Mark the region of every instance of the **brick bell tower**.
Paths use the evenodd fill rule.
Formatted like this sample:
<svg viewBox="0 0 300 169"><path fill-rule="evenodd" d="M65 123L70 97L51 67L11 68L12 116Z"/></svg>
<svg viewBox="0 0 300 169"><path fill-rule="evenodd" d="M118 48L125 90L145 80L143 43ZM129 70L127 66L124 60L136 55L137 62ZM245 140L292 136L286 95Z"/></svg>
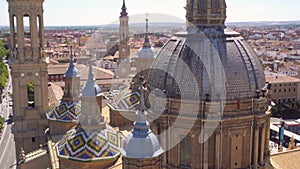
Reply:
<svg viewBox="0 0 300 169"><path fill-rule="evenodd" d="M48 97L47 65L46 58L44 54L44 32L43 9L43 4L44 0L7 0L9 7L10 31L10 44L11 70L13 89L13 110L15 122L15 127L14 131L15 135L16 152L18 157L21 148L24 148L25 152L29 152L38 148L40 144L44 144L46 141L44 131L47 126L46 112L49 110Z"/></svg>
<svg viewBox="0 0 300 169"><path fill-rule="evenodd" d="M123 0L122 10L120 14L119 21L120 19L119 34L119 50L118 67L118 76L122 78L125 77L127 77L130 73L130 46L128 45L129 35L129 23L128 25L129 19L127 11L127 8L125 4L125 0Z"/></svg>
<svg viewBox="0 0 300 169"><path fill-rule="evenodd" d="M125 59L128 59L130 55L130 48L128 44L129 34L129 23L128 25L129 19L126 6L125 4L125 0L123 0L123 4L121 13L120 14L120 24L119 31L120 35L119 52L119 60L121 61Z"/></svg>

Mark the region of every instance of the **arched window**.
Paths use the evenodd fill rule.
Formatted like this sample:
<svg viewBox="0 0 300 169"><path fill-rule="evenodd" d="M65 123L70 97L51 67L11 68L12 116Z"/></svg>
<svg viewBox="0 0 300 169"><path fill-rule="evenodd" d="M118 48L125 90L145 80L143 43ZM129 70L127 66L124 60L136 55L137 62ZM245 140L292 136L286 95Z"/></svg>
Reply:
<svg viewBox="0 0 300 169"><path fill-rule="evenodd" d="M189 167L191 163L191 138L188 134L187 136L183 136L180 138L183 138L180 143L180 165L183 166Z"/></svg>
<svg viewBox="0 0 300 169"><path fill-rule="evenodd" d="M220 0L212 0L212 8L213 12L217 12L217 10L219 7L219 2L218 1Z"/></svg>
<svg viewBox="0 0 300 169"><path fill-rule="evenodd" d="M206 11L207 6L206 2L207 4L206 0L201 0L200 5L201 13L205 13Z"/></svg>
<svg viewBox="0 0 300 169"><path fill-rule="evenodd" d="M28 103L28 107L35 107L35 103L34 88L34 84L31 82L30 81L27 85L27 95Z"/></svg>
<svg viewBox="0 0 300 169"><path fill-rule="evenodd" d="M67 86L67 95L69 98L70 94L70 83L68 83Z"/></svg>

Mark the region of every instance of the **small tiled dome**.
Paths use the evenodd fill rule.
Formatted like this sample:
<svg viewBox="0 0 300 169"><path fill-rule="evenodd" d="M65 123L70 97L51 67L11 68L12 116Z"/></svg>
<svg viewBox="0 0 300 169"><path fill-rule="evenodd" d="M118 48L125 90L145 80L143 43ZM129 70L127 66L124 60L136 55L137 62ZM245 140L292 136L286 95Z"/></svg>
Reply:
<svg viewBox="0 0 300 169"><path fill-rule="evenodd" d="M120 155L119 149L122 145L123 140L114 130L114 129L107 125L105 129L101 130L100 132L94 131L89 134L84 130L80 124L74 128L70 130L65 134L63 138L59 143L56 148L59 158L61 158L82 161L88 161L111 160L116 160Z"/></svg>
<svg viewBox="0 0 300 169"><path fill-rule="evenodd" d="M80 114L81 114L81 107L80 103L75 102L71 101L62 101L59 105L55 107L47 113L48 120L54 121L65 122L78 122Z"/></svg>
<svg viewBox="0 0 300 169"><path fill-rule="evenodd" d="M114 109L121 110L126 110L133 111L137 110L139 103L139 99L140 95L139 93L135 91L130 90L127 92L123 92L114 95L114 100L112 104L111 105Z"/></svg>

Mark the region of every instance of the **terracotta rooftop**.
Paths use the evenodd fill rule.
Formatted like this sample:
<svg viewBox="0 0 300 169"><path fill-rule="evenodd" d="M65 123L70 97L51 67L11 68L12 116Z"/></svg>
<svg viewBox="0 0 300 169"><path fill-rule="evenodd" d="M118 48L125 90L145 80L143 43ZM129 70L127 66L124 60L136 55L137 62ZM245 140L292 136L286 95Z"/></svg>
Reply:
<svg viewBox="0 0 300 169"><path fill-rule="evenodd" d="M266 76L266 82L275 83L292 83L290 82L295 83L300 82L300 79L288 76Z"/></svg>
<svg viewBox="0 0 300 169"><path fill-rule="evenodd" d="M280 153L276 154L270 156L270 161L274 168L277 169L294 169L299 168L300 160L300 148L298 148L298 149L290 151Z"/></svg>
<svg viewBox="0 0 300 169"><path fill-rule="evenodd" d="M62 88L61 87L57 85L52 83L48 83L48 94L50 107L54 106L55 105L60 102L61 98L62 98L64 93L63 92Z"/></svg>
<svg viewBox="0 0 300 169"><path fill-rule="evenodd" d="M95 79L109 79L113 78L114 74L112 71L101 68L95 67L93 65L93 70ZM65 74L66 71L69 65L70 64L60 64L56 65L49 65L48 68L48 74L51 75L56 75ZM76 68L77 68L81 75L81 79L87 79L88 73L88 66L80 64L76 64Z"/></svg>
<svg viewBox="0 0 300 169"><path fill-rule="evenodd" d="M69 65L70 64L57 64L53 65L51 64L49 65L48 66L48 75L54 75L61 74L65 74L66 71Z"/></svg>

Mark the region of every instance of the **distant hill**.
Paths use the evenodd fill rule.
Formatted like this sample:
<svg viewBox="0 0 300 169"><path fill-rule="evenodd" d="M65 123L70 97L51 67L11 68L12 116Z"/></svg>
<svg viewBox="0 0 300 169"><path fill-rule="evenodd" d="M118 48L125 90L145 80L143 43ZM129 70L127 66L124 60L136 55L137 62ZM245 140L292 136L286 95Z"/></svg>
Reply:
<svg viewBox="0 0 300 169"><path fill-rule="evenodd" d="M262 21L246 22L229 22L225 24L229 27L272 27L276 26L283 27L287 27L300 26L300 20L296 21Z"/></svg>

